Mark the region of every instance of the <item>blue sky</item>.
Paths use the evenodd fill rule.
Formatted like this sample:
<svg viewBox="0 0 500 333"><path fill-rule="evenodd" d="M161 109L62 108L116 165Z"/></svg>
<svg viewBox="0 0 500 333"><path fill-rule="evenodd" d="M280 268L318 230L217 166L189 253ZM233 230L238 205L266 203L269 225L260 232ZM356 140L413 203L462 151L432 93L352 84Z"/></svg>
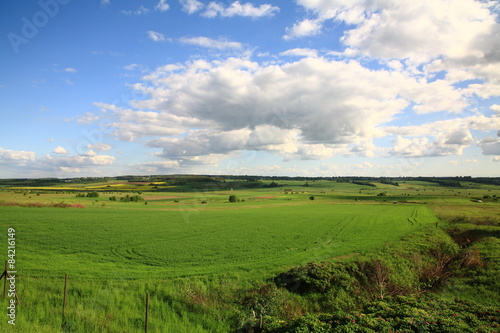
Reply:
<svg viewBox="0 0 500 333"><path fill-rule="evenodd" d="M500 176L500 6L498 1L453 0L399 1L378 0L212 1L193 0L109 1L58 0L20 1L0 2L1 51L0 84L0 177L71 177L185 173L311 176Z"/></svg>

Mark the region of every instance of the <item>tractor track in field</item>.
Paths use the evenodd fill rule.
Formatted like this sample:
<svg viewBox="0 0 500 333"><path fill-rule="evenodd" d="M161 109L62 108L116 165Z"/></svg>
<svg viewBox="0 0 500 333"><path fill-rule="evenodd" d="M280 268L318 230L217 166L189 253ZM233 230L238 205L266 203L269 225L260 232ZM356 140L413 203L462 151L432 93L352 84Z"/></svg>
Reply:
<svg viewBox="0 0 500 333"><path fill-rule="evenodd" d="M324 234L327 235L333 234L333 237L328 239L328 237L321 245L314 247L317 248L323 246L323 247L328 245L332 243L334 240L338 239L340 235L354 219L355 218L348 218L343 221L338 223L334 226L327 232ZM333 232L337 229L339 230L335 232L335 233Z"/></svg>
<svg viewBox="0 0 500 333"><path fill-rule="evenodd" d="M420 207L416 206L418 207L414 207L411 213L411 216L407 218L407 221L413 226L418 225L416 226L421 226L421 224L418 219L418 212L420 208Z"/></svg>

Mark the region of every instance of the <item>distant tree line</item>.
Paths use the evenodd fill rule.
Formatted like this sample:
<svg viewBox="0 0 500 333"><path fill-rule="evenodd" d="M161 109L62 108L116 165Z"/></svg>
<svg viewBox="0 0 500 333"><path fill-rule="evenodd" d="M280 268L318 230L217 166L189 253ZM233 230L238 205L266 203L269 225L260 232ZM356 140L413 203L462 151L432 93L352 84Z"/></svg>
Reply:
<svg viewBox="0 0 500 333"><path fill-rule="evenodd" d="M99 193L95 191L91 192L85 193L80 193L76 194L76 197L82 197L97 198L99 197Z"/></svg>
<svg viewBox="0 0 500 333"><path fill-rule="evenodd" d="M123 196L118 199L114 196L110 197L109 200L112 201L117 201L119 200L121 202L143 202L144 200L144 198L138 195L131 195L133 196L126 194L128 195Z"/></svg>
<svg viewBox="0 0 500 333"><path fill-rule="evenodd" d="M379 182L383 184L386 184L395 186L399 186L399 183L395 181L389 180L391 179L381 178Z"/></svg>
<svg viewBox="0 0 500 333"><path fill-rule="evenodd" d="M359 185L372 187L376 187L376 185L370 182L364 181L351 181L351 183Z"/></svg>
<svg viewBox="0 0 500 333"><path fill-rule="evenodd" d="M23 178L25 179L0 179L0 185L13 186L51 186L60 184L65 182L65 180L63 179L51 178L47 178L29 179Z"/></svg>
<svg viewBox="0 0 500 333"><path fill-rule="evenodd" d="M258 184L263 182L294 181L313 182L317 180L325 180L343 183L349 182L357 184L361 182L366 183L371 183L376 182L398 186L400 182L409 181L426 181L436 183L443 186L458 187L462 187L461 183L466 182L495 185L500 185L500 177L472 177L468 176L452 177L370 177L353 176L333 177L324 176L320 177L267 176L247 175L151 175L145 176L125 175L127 176L109 177L89 177L67 178L38 178L34 179L24 178L16 178L0 179L0 185L9 186L50 186L59 185L67 183L84 183L116 181L139 182L165 182L165 186L176 186L185 185L193 183L206 184L216 184L222 186L223 183L234 181L248 182L247 188L258 187ZM368 187L372 185L362 184Z"/></svg>
<svg viewBox="0 0 500 333"><path fill-rule="evenodd" d="M263 187L268 188L273 188L281 186L277 183L273 181L274 182L272 182L268 184L263 185Z"/></svg>
<svg viewBox="0 0 500 333"><path fill-rule="evenodd" d="M433 178L422 178L421 180L425 181L432 182L436 183L442 186L449 187L462 187L462 184L458 180L451 178L437 178L431 177Z"/></svg>

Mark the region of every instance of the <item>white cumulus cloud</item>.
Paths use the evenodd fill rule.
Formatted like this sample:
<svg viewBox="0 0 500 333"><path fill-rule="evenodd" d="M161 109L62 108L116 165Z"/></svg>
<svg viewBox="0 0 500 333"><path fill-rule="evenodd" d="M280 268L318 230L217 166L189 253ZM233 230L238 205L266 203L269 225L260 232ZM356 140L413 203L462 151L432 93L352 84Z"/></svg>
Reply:
<svg viewBox="0 0 500 333"><path fill-rule="evenodd" d="M12 163L16 165L23 165L27 163L27 162L34 161L37 155L33 152L25 151L17 151L5 149L0 147L0 163Z"/></svg>
<svg viewBox="0 0 500 333"><path fill-rule="evenodd" d="M53 153L58 154L66 154L68 153L66 149L60 146L56 147L53 151Z"/></svg>
<svg viewBox="0 0 500 333"><path fill-rule="evenodd" d="M184 44L194 45L209 48L221 50L232 49L242 49L242 44L238 42L234 42L225 40L217 40L206 37L198 36L200 37L184 37L180 38L180 42Z"/></svg>
<svg viewBox="0 0 500 333"><path fill-rule="evenodd" d="M196 13L197 12L203 9L205 6L203 3L197 0L179 0L179 1L182 5L182 10L187 13L190 14Z"/></svg>
<svg viewBox="0 0 500 333"><path fill-rule="evenodd" d="M0 148L0 171L13 177L17 177L29 175L33 172L36 172L36 175L44 174L58 177L63 175L82 172L92 170L96 167L100 167L112 165L115 161L115 157L107 155L99 155L92 150L80 155L76 155L68 154L63 147L58 147L52 152L56 155L48 154L38 157L34 152L24 151L17 151Z"/></svg>
<svg viewBox="0 0 500 333"><path fill-rule="evenodd" d="M478 144L481 148L483 152L484 155L495 155L500 156L500 138L498 137L486 137L478 142Z"/></svg>
<svg viewBox="0 0 500 333"><path fill-rule="evenodd" d="M286 34L283 38L286 40L290 40L290 39L303 37L316 35L320 33L322 28L322 21L315 19L305 19L299 22L298 22L291 27L286 29Z"/></svg>
<svg viewBox="0 0 500 333"><path fill-rule="evenodd" d="M86 148L91 150L98 151L108 151L113 147L109 144L103 143L98 143L94 144L90 144L86 146Z"/></svg>
<svg viewBox="0 0 500 333"><path fill-rule="evenodd" d="M167 0L159 0L157 4L155 6L155 10L162 12L164 12L168 10L170 6L169 5L166 1Z"/></svg>
<svg viewBox="0 0 500 333"><path fill-rule="evenodd" d="M219 16L224 17L228 17L239 16L256 18L268 16L273 16L279 11L279 7L268 4L263 4L258 7L250 3L241 3L237 1L232 2L228 7L223 4L218 2L212 1L206 6L205 10L202 15L209 18L213 18Z"/></svg>
<svg viewBox="0 0 500 333"><path fill-rule="evenodd" d="M355 26L346 32L342 40L348 46L357 50L362 54L389 59L394 58L404 59L408 58L413 61L424 62L442 55L454 58L460 58L482 54L477 44L491 34L496 21L494 15L489 9L487 3L473 0L457 0L452 2L445 0L430 0L418 1L404 0L396 1L374 0L355 0L351 1L339 0L299 0L298 4L315 13L316 19L310 19L304 23L296 24L292 30L297 30L296 36L306 36L319 31L328 20L342 21ZM300 24L304 24L304 28L299 29Z"/></svg>
<svg viewBox="0 0 500 333"><path fill-rule="evenodd" d="M148 37L155 42L159 42L164 41L166 40L165 36L161 33L153 31L147 31Z"/></svg>

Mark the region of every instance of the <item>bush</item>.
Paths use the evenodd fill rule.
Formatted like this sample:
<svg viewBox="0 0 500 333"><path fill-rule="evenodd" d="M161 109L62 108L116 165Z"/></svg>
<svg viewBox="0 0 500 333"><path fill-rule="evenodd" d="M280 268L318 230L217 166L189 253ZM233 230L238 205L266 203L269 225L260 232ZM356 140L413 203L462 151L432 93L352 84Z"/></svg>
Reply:
<svg viewBox="0 0 500 333"><path fill-rule="evenodd" d="M238 198L234 195L230 195L229 198L229 202L237 202L238 200Z"/></svg>
<svg viewBox="0 0 500 333"><path fill-rule="evenodd" d="M276 333L308 332L312 333L333 332L389 332L393 331L406 332L438 332L442 333L453 332L497 332L500 324L498 317L498 309L479 306L473 303L459 300L449 301L427 297L418 298L412 297L398 297L384 302L380 301L374 302L365 307L363 311L350 313L338 312L332 314L306 315L298 318L288 323L280 320L269 320L269 324L265 326L265 332Z"/></svg>
<svg viewBox="0 0 500 333"><path fill-rule="evenodd" d="M241 305L248 311L255 313L255 318L262 316L286 316L286 304L290 304L290 300L286 297L289 295L284 289L278 287L273 284L264 284L249 291L245 296L241 302Z"/></svg>
<svg viewBox="0 0 500 333"><path fill-rule="evenodd" d="M127 194L126 196L120 198L120 201L123 202L141 202L145 200L141 197L142 196L136 195L131 196Z"/></svg>
<svg viewBox="0 0 500 333"><path fill-rule="evenodd" d="M318 263L311 263L301 266L295 267L286 272L279 275L276 280L280 284L284 285L290 291L302 294L309 293L324 293L334 291L344 290L348 291L352 290L356 280L353 276L357 268L352 264L336 262L322 262Z"/></svg>

